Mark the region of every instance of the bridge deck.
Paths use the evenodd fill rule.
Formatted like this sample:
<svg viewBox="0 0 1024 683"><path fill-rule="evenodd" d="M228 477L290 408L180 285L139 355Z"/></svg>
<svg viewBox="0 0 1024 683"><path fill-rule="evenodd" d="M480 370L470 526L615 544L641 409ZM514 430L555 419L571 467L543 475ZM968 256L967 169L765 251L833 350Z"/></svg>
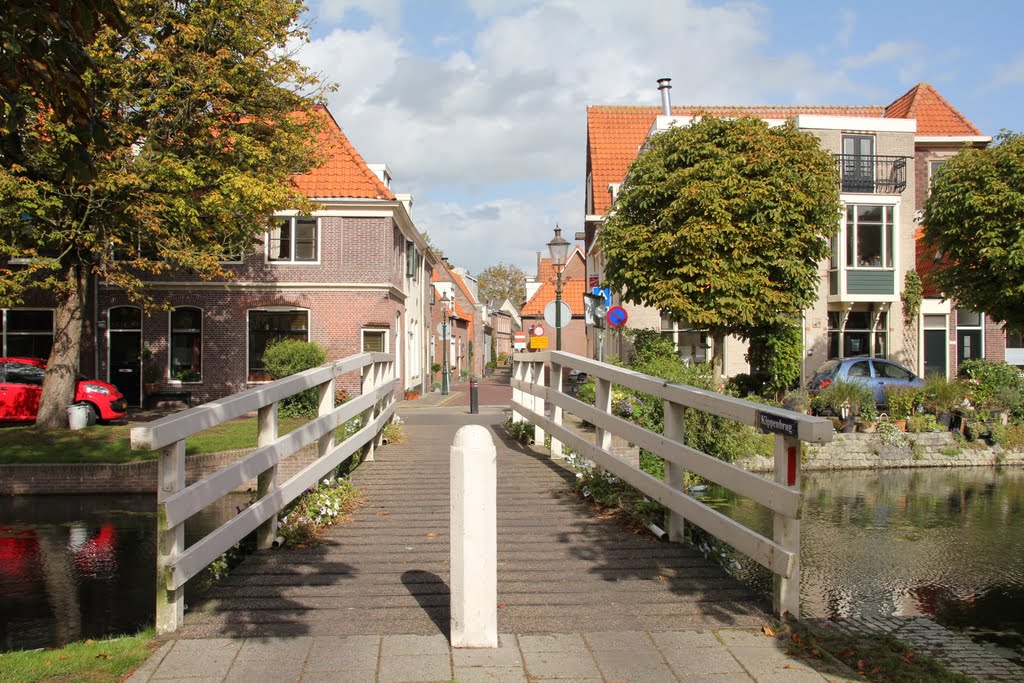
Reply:
<svg viewBox="0 0 1024 683"><path fill-rule="evenodd" d="M364 491L365 503L350 522L332 529L326 543L315 549L266 551L251 556L187 615L178 637L395 634L448 634L449 480L449 449L457 428L471 420L490 426L498 451L498 631L504 633L702 629L759 626L767 617L764 602L689 548L662 542L597 517L572 491L573 474L543 455L509 441L498 423L504 416L497 411L474 417L450 408L405 413L407 442L378 448L376 461L359 466L352 479Z"/></svg>

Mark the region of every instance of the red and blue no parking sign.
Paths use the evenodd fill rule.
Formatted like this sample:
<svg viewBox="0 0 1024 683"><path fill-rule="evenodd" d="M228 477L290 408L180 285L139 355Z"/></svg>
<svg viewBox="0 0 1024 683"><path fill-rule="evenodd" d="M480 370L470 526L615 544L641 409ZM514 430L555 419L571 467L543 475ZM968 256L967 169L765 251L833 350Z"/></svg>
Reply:
<svg viewBox="0 0 1024 683"><path fill-rule="evenodd" d="M610 327L621 327L626 324L628 317L626 310L620 306L613 306L608 309L606 317L608 323Z"/></svg>

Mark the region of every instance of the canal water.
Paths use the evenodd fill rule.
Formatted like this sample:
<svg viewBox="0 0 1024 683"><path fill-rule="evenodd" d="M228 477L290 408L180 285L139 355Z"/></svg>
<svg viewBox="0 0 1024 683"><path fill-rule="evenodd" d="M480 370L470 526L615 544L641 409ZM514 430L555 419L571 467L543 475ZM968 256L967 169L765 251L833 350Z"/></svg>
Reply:
<svg viewBox="0 0 1024 683"><path fill-rule="evenodd" d="M153 624L155 609L155 497L151 495L101 495L57 496L0 496L0 651L50 647L78 640L135 632ZM232 495L203 511L186 525L186 546L236 514L236 506L248 500L247 494ZM192 587L186 585L186 603Z"/></svg>
<svg viewBox="0 0 1024 683"><path fill-rule="evenodd" d="M804 510L801 525L801 602L804 617L840 618L856 615L926 615L1024 664L1024 517L1024 468L924 468L803 473ZM762 506L711 488L703 498L722 512L770 537L772 519ZM771 578L768 571L742 557L733 557L729 563L742 580L770 594Z"/></svg>
<svg viewBox="0 0 1024 683"><path fill-rule="evenodd" d="M979 640L1024 653L1020 634L1024 633L1024 469L961 468L939 469L915 469L806 473L804 477L805 506L802 527L802 602L805 616L842 617L858 614L928 615ZM20 496L0 498L0 650L46 647L68 641L136 631L154 622L155 499L151 496ZM756 504L711 489L704 497L724 512L763 533L770 534L770 517ZM242 494L206 510L186 531L189 544L233 515L248 498ZM737 558L732 564L741 579L768 593L771 577L757 565Z"/></svg>

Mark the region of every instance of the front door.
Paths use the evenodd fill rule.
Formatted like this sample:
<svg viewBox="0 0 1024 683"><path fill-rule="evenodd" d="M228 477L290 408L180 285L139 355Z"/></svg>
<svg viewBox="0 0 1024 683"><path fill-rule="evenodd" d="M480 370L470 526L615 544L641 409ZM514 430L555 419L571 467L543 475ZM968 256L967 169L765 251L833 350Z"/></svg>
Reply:
<svg viewBox="0 0 1024 683"><path fill-rule="evenodd" d="M141 309L126 306L111 308L109 312L109 368L108 381L119 389L124 395L129 407L142 407L142 318Z"/></svg>
<svg viewBox="0 0 1024 683"><path fill-rule="evenodd" d="M938 374L944 378L948 371L947 354L948 345L946 329L936 329L932 330L926 329L924 333L924 371L926 376L930 374Z"/></svg>

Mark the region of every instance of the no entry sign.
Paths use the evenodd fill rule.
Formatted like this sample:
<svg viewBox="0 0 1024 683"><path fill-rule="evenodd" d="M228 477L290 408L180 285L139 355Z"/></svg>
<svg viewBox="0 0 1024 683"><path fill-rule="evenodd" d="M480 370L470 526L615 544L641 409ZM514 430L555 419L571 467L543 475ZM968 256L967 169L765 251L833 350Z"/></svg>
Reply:
<svg viewBox="0 0 1024 683"><path fill-rule="evenodd" d="M608 309L606 318L610 327L622 327L628 321L628 315L625 309L620 306L613 306Z"/></svg>

